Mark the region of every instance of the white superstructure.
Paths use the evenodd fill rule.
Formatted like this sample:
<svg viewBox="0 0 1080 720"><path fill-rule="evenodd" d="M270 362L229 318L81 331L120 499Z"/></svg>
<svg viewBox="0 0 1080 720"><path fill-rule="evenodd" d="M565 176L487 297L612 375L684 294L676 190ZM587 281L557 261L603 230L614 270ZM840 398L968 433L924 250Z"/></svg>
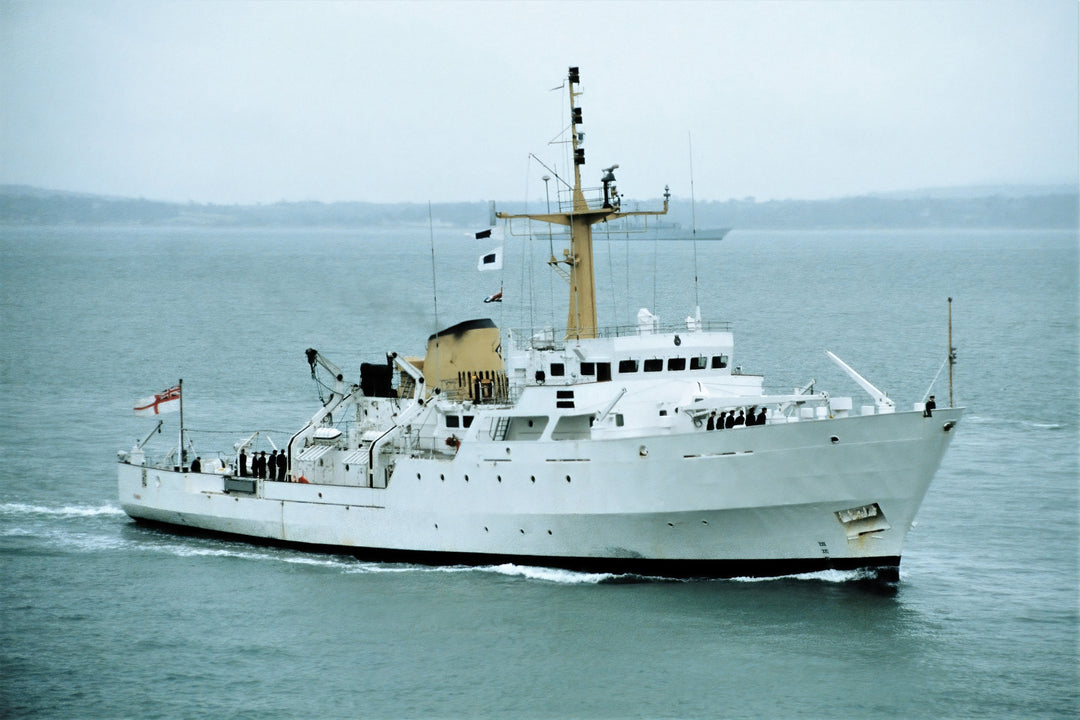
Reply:
<svg viewBox="0 0 1080 720"><path fill-rule="evenodd" d="M678 326L662 326L644 309L631 327L601 328L596 321L590 225L600 221L667 211L621 213L611 167L605 173L602 199L590 205L581 190L576 67L569 79L575 158L573 196L557 213L504 217L564 225L571 247L557 265L568 278L571 292L566 335L500 332L490 320L469 320L430 336L424 358L389 355L385 365L363 365L359 384L350 385L340 370L314 350L307 351L311 369L331 374L333 394L288 444L286 477L243 477L233 452L197 473L174 463L147 463L141 448L121 455L118 496L126 513L140 520L277 542L345 549L370 557L438 563L521 563L666 576L768 575L828 568L885 568L896 574L904 539L961 416L960 409L896 411L892 401L849 367L831 355L867 392L871 405L805 388L783 395L765 394L761 376L741 373L732 366L734 343L730 329L691 317ZM715 429L730 416L762 420Z"/></svg>

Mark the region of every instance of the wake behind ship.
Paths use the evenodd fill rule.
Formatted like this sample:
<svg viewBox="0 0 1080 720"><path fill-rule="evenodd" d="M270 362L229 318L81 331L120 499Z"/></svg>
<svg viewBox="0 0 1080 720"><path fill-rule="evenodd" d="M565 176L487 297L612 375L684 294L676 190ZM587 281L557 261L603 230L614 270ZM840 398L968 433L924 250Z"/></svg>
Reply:
<svg viewBox="0 0 1080 720"><path fill-rule="evenodd" d="M315 349L306 351L311 372L329 375L330 396L267 465L248 462L257 442L255 434L193 468L182 425L177 446L153 460L140 444L119 457L119 499L124 510L136 520L263 541L347 551L363 557L437 564L525 564L666 577L720 577L866 568L896 578L905 537L963 413L960 408L934 409L920 402L907 412L836 356L829 355L868 395L865 405L807 387L788 394L766 393L762 376L744 373L733 364L734 338L727 324L702 321L699 310L679 324L664 324L644 308L630 325L609 327L598 324L593 262L593 225L644 224L668 211L668 193L659 210L623 210L612 167L604 169L598 189L582 188L584 158L579 70L568 71L570 172L553 208L538 214L498 215L511 235L536 223L555 226L570 246L548 263L569 283L566 331L501 331L489 318L466 320L429 336L422 356L387 355L386 363L362 365L357 383ZM154 413L183 402L180 386L142 404Z"/></svg>

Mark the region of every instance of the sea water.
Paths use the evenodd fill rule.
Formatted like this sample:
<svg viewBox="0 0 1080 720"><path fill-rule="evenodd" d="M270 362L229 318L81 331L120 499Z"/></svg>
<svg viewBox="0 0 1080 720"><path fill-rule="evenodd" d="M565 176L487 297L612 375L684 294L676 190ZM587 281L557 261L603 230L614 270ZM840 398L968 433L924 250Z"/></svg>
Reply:
<svg viewBox="0 0 1080 720"><path fill-rule="evenodd" d="M948 300L957 352L954 397L967 411L908 538L898 587L866 583L858 574L831 572L777 579L674 582L523 567L441 568L360 562L354 558L176 535L137 526L118 507L115 460L156 424L132 414L133 401L184 379L184 420L198 451L212 456L256 430L280 447L320 405L303 351L314 346L356 380L360 362L384 360L386 351L420 355L433 330L479 316L528 333L565 324L565 284L542 263L551 254L547 236L510 238L502 273L477 273L476 259L493 245L455 229L293 230L2 228L0 237L0 718L644 717L812 718L1070 717L1078 712L1078 243L1075 231L988 231L732 232L723 242L665 243L613 238L596 243L601 324L630 323L641 306L674 323L694 314L734 323L734 362L778 392L808 384L868 405L868 398L823 355L831 349L906 409L932 391L940 408L948 404ZM147 450L174 445L178 418L171 414ZM506 303L482 303L503 286Z"/></svg>

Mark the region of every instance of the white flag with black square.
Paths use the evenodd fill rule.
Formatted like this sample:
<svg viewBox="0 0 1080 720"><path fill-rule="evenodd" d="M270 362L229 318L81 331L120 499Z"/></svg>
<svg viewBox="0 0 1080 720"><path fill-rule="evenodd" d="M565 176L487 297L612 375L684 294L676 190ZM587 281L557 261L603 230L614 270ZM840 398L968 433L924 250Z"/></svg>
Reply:
<svg viewBox="0 0 1080 720"><path fill-rule="evenodd" d="M498 247L481 256L478 262L478 270L482 271L495 270L502 270L502 248Z"/></svg>

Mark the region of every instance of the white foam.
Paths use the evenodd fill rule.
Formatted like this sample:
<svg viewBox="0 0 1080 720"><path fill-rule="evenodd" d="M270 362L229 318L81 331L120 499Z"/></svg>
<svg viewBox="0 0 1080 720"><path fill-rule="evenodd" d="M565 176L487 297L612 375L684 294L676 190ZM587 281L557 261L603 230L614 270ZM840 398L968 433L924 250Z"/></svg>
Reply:
<svg viewBox="0 0 1080 720"><path fill-rule="evenodd" d="M90 552L131 546L130 542L117 536L98 532L77 532L63 526L39 527L29 527L16 525L4 528L0 533L0 537L27 538L38 544L63 550L72 550L82 552Z"/></svg>
<svg viewBox="0 0 1080 720"><path fill-rule="evenodd" d="M1020 422L1022 427L1032 428L1042 430L1044 429L1049 430L1059 430L1067 428L1067 425L1060 423L1049 423L1024 420Z"/></svg>
<svg viewBox="0 0 1080 720"><path fill-rule="evenodd" d="M973 415L965 415L961 422L968 425L980 425L1000 427L1041 430L1058 430L1070 428L1069 423L1006 417Z"/></svg>
<svg viewBox="0 0 1080 720"><path fill-rule="evenodd" d="M760 577L743 576L730 578L732 582L754 583L759 582L773 582L781 580L792 580L822 582L841 584L866 579L873 576L873 571L861 570L844 570L829 569L819 571L778 576Z"/></svg>
<svg viewBox="0 0 1080 720"><path fill-rule="evenodd" d="M509 576L517 576L532 580L537 580L560 584L597 584L619 576L608 573L590 573L554 568L531 566L522 566L509 563L495 566L481 566L476 569Z"/></svg>
<svg viewBox="0 0 1080 720"><path fill-rule="evenodd" d="M472 568L454 566L450 567L432 566L426 566L398 563L385 563L361 561L350 562L346 569L346 573L355 574L400 573L433 571L444 572L454 572L471 570Z"/></svg>
<svg viewBox="0 0 1080 720"><path fill-rule="evenodd" d="M2 503L0 507L0 514L21 515L41 515L65 517L81 517L104 516L125 515L124 511L119 507L110 505L92 506L74 506L52 507L34 505L23 503Z"/></svg>
<svg viewBox="0 0 1080 720"><path fill-rule="evenodd" d="M77 534L65 534L55 538L57 545L65 549L74 549L84 552L92 552L130 547L130 543L118 537L112 536Z"/></svg>
<svg viewBox="0 0 1080 720"><path fill-rule="evenodd" d="M347 568L346 573L399 573L416 572L439 573L490 573L560 584L598 584L621 576L605 573L588 573L552 568L509 564L480 566L458 565L435 566L395 563L360 562Z"/></svg>
<svg viewBox="0 0 1080 720"><path fill-rule="evenodd" d="M160 552L180 557L218 557L257 561L270 561L291 564L345 569L351 565L351 561L332 556L296 553L284 550L249 548L232 545L205 546L173 543L165 544L140 543L135 546L149 552Z"/></svg>

